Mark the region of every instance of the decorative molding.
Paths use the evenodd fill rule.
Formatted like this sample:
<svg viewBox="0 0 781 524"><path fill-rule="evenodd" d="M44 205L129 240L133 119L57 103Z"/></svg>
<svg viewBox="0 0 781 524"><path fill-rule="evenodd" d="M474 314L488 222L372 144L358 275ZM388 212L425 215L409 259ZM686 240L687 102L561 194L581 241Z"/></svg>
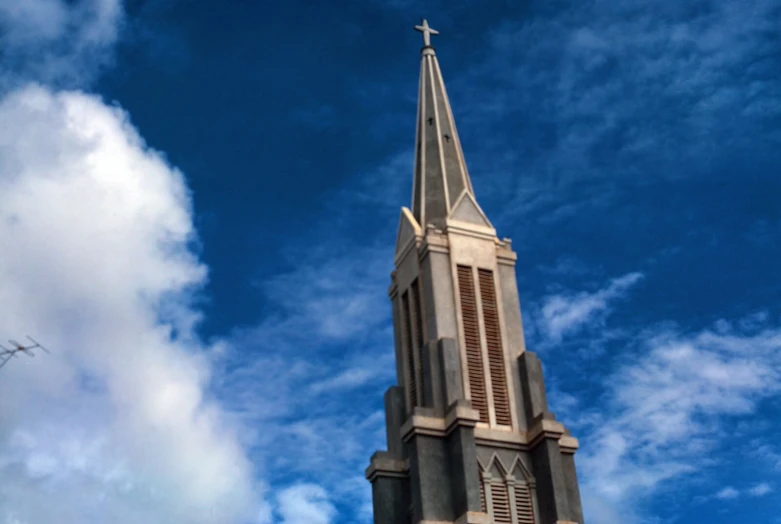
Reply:
<svg viewBox="0 0 781 524"><path fill-rule="evenodd" d="M524 462L521 455L519 453L515 459L511 467L510 471L514 472L518 469L520 470L524 482L528 484L533 487L537 485L534 476L530 470Z"/></svg>

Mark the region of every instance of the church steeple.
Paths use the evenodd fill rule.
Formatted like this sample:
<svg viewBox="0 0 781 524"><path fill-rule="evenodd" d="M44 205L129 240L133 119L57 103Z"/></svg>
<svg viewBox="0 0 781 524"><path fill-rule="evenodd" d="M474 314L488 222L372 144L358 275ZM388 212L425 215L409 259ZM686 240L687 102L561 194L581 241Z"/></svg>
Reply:
<svg viewBox="0 0 781 524"><path fill-rule="evenodd" d="M435 522L457 524L584 524L574 459L579 443L548 409L540 359L525 347L515 269L517 257L509 240L500 238L475 200L438 63L429 38L437 33L425 21L415 28L423 33L412 210L402 207L389 294L392 303L397 383L385 393L387 450L375 453L365 474L372 484L375 524L418 524Z"/></svg>
<svg viewBox="0 0 781 524"><path fill-rule="evenodd" d="M464 191L473 195L472 187L442 75L435 51L430 42L430 35L437 35L438 31L431 29L424 18L422 24L414 27L423 33L424 43L422 50L419 86L419 99L417 117L416 152L412 204L412 213L418 223L425 228L429 223L440 227Z"/></svg>

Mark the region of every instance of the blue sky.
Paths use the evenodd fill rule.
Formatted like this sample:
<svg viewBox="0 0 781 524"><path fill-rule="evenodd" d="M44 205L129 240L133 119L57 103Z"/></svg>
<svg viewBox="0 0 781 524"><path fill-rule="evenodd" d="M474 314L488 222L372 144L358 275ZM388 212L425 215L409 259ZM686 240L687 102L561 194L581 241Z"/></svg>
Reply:
<svg viewBox="0 0 781 524"><path fill-rule="evenodd" d="M53 348L52 356L8 364L0 381L1 524L118 522L285 523L370 522L370 487L362 476L371 453L384 447L383 392L395 379L387 288L399 209L410 201L420 35L411 29L424 15L442 35L434 38L478 200L502 236L513 238L527 346L543 359L552 408L582 442L577 461L587 523L779 522L781 381L781 204L781 8L774 0L529 1L475 2L372 0L339 3L234 1L0 0L0 262L0 337L36 336Z"/></svg>

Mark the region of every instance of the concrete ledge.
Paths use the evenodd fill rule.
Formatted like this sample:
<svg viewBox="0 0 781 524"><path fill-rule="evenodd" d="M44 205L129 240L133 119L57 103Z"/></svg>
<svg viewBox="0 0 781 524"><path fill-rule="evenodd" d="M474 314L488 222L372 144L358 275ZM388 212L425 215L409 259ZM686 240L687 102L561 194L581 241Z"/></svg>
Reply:
<svg viewBox="0 0 781 524"><path fill-rule="evenodd" d="M378 477L385 477L406 478L408 474L408 465L406 460L391 456L386 452L376 452L371 458L369 467L365 470L365 476L371 483Z"/></svg>
<svg viewBox="0 0 781 524"><path fill-rule="evenodd" d="M479 420L480 416L479 411L471 407L460 405L454 405L446 415L445 420L445 431L449 434L457 426L467 426L474 427Z"/></svg>
<svg viewBox="0 0 781 524"><path fill-rule="evenodd" d="M483 427L476 427L474 433L476 442L480 444L504 447L510 449L519 450L524 448L528 445L527 435L519 432L502 430Z"/></svg>
<svg viewBox="0 0 781 524"><path fill-rule="evenodd" d="M530 446L534 447L540 441L545 438L549 438L559 440L564 435L565 431L563 424L554 420L548 420L544 418L540 418L535 424L527 433L527 440Z"/></svg>
<svg viewBox="0 0 781 524"><path fill-rule="evenodd" d="M574 454L579 447L578 439L569 435L563 435L559 440L559 446L562 452L565 453Z"/></svg>
<svg viewBox="0 0 781 524"><path fill-rule="evenodd" d="M408 442L414 435L420 434L434 436L445 436L446 427L444 418L421 415L412 415L401 427L401 437L404 442Z"/></svg>
<svg viewBox="0 0 781 524"><path fill-rule="evenodd" d="M445 418L419 414L413 414L401 427L400 431L403 442L408 442L414 435L424 435L444 438L457 428L463 426L474 427L479 419L479 412L471 407L462 405L455 405L450 410Z"/></svg>
<svg viewBox="0 0 781 524"><path fill-rule="evenodd" d="M510 266L515 266L517 261L517 254L512 250L511 245L506 241L497 241L496 254L498 264L502 264Z"/></svg>
<svg viewBox="0 0 781 524"><path fill-rule="evenodd" d="M478 512L467 512L460 516L453 524L491 524L490 516L486 513Z"/></svg>
<svg viewBox="0 0 781 524"><path fill-rule="evenodd" d="M442 235L441 232L431 231L427 230L419 249L419 259L422 261L428 254L430 252L449 253L449 244L446 236Z"/></svg>

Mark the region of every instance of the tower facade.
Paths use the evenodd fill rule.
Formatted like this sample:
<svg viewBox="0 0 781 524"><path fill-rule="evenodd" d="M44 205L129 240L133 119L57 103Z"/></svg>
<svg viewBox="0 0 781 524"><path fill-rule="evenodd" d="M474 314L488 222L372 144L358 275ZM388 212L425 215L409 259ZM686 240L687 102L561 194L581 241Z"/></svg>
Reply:
<svg viewBox="0 0 781 524"><path fill-rule="evenodd" d="M500 240L475 198L436 54L430 43L430 35L437 34L425 21L415 28L424 34L420 75L412 206L401 210L390 294L393 312L397 383L385 393L387 451L375 452L365 473L372 486L375 524L460 523L505 524L583 524L583 519L574 458L579 443L548 409L540 360L525 348L515 270L516 255L509 239Z"/></svg>

